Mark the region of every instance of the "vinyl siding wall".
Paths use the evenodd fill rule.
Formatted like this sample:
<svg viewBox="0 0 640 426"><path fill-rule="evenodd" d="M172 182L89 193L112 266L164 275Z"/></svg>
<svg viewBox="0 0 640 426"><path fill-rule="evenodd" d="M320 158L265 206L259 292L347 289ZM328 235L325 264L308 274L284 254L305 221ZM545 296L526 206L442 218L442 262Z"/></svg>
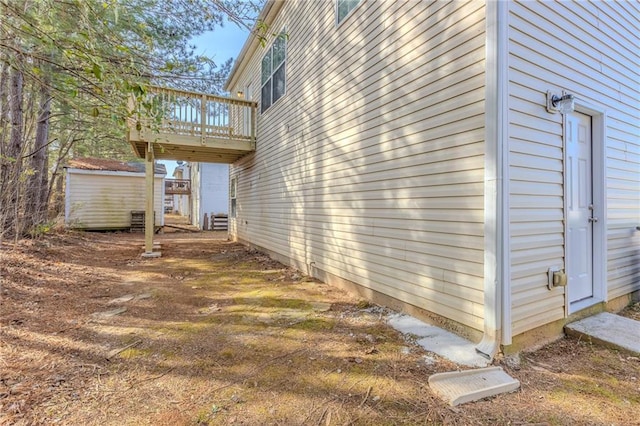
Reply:
<svg viewBox="0 0 640 426"><path fill-rule="evenodd" d="M212 214L227 214L229 206L229 168L228 164L221 164L190 162L191 171L191 175L193 207L192 215L194 225L202 229L204 226L204 216L206 213L209 218Z"/></svg>
<svg viewBox="0 0 640 426"><path fill-rule="evenodd" d="M483 228L485 32L484 2L364 1L337 27L333 1L287 1L272 24L272 32L287 29L286 95L258 117L257 151L231 166L231 175L238 178L237 215L230 228L233 236L282 255L315 276L326 272L451 319L480 331L483 325ZM232 91L243 90L250 84L254 99L260 104L260 62L265 50L259 47Z"/></svg>
<svg viewBox="0 0 640 426"><path fill-rule="evenodd" d="M200 171L201 175L200 183L202 192L201 207L201 227L203 224L203 220L205 212L209 217L213 214L228 214L229 202L229 164L223 164L202 163Z"/></svg>
<svg viewBox="0 0 640 426"><path fill-rule="evenodd" d="M128 172L98 171L93 171L69 168L67 172L65 210L65 222L68 227L83 229L120 229L129 228L131 224L131 211L144 211L146 206L145 202L146 194L145 178L144 174ZM164 226L164 178L160 175L156 175L154 182L154 194L155 226Z"/></svg>
<svg viewBox="0 0 640 426"><path fill-rule="evenodd" d="M563 140L562 115L546 113L545 94L548 89L559 94L563 88L578 98L606 111L605 170L607 252L606 256L608 299L640 289L640 233L634 229L640 222L640 39L640 10L637 2L555 2L509 2L508 113L510 197L510 217L512 334L515 335L566 316L564 288L547 289L547 270L551 265L564 265Z"/></svg>

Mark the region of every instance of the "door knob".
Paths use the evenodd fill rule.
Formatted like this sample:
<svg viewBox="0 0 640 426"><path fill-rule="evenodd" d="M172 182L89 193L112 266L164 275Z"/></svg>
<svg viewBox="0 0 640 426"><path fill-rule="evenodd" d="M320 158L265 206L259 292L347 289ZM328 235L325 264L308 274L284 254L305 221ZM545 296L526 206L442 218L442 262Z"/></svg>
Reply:
<svg viewBox="0 0 640 426"><path fill-rule="evenodd" d="M588 219L590 223L594 223L598 222L598 218L596 217L591 217Z"/></svg>

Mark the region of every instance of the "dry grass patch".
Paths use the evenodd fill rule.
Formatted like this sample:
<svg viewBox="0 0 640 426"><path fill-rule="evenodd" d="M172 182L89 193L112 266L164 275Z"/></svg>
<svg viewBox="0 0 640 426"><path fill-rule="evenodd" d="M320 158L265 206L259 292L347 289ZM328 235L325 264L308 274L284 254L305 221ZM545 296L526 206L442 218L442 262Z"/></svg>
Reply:
<svg viewBox="0 0 640 426"><path fill-rule="evenodd" d="M640 390L640 359L567 338L523 357L520 365L510 363L506 370L522 382L522 391L451 409L431 393L426 382L431 373L454 370L459 367L421 349L386 325L383 310L304 276L256 252L220 239L216 233L162 235L163 258L151 260L140 259L141 235L68 233L36 241L25 241L3 249L0 270L3 276L0 323L0 424L131 425L271 425L528 424L636 424ZM128 310L112 317L97 317L92 314L123 306ZM109 302L128 294L136 298L114 305ZM630 317L640 311L636 304L626 312Z"/></svg>

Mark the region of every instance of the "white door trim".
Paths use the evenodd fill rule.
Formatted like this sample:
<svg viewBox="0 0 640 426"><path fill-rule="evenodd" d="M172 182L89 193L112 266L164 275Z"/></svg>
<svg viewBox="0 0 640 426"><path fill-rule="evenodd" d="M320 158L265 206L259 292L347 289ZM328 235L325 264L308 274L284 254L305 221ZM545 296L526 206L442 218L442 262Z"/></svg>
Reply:
<svg viewBox="0 0 640 426"><path fill-rule="evenodd" d="M607 301L607 245L606 232L607 228L606 181L606 110L602 107L590 104L576 98L575 105L575 111L588 115L592 117L592 182L593 201L595 209L592 215L600 220L593 225L593 297L570 305L568 297L568 291L565 291L565 316L598 303ZM564 210L566 216L567 208L566 166L567 162L565 148L567 123L566 116L563 116L563 142L565 171L564 186ZM568 222L565 215L565 243L564 248L565 262L569 258L567 248Z"/></svg>

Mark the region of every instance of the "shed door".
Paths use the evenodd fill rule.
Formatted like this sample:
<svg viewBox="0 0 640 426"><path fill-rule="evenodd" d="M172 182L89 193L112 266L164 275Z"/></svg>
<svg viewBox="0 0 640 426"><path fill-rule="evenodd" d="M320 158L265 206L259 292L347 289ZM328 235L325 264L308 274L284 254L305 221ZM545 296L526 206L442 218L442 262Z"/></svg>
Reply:
<svg viewBox="0 0 640 426"><path fill-rule="evenodd" d="M567 252L568 295L570 306L594 297L593 264L593 226L597 219L593 217L594 206L593 201L592 142L592 117L578 112L566 115L566 127L565 131L566 149L567 220Z"/></svg>

